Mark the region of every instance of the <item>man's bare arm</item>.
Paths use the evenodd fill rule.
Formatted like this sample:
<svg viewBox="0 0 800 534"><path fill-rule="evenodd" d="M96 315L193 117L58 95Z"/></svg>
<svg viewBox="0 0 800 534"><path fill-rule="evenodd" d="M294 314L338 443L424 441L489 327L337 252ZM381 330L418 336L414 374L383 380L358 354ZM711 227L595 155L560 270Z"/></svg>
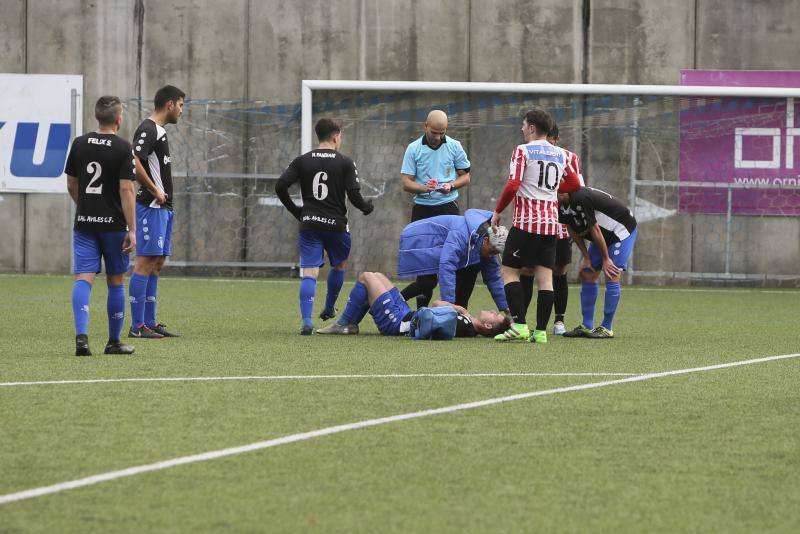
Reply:
<svg viewBox="0 0 800 534"><path fill-rule="evenodd" d="M425 185L420 184L415 181L413 176L401 174L403 182L403 188L406 192L418 194L422 194L430 192L432 189Z"/></svg>
<svg viewBox="0 0 800 534"><path fill-rule="evenodd" d="M619 275L620 269L614 264L609 255L607 246L601 230L597 223L590 228L590 233L592 237L592 241L600 252L603 263L602 269L609 278L612 278Z"/></svg>
<svg viewBox="0 0 800 534"><path fill-rule="evenodd" d="M78 200L78 178L71 176L67 176L67 184L68 192L70 196L77 206Z"/></svg>
<svg viewBox="0 0 800 534"><path fill-rule="evenodd" d="M471 180L471 175L469 171L463 170L457 170L458 178L451 183L451 189L460 189L469 185Z"/></svg>
<svg viewBox="0 0 800 534"><path fill-rule="evenodd" d="M166 194L158 189L155 184L150 178L140 161L138 157L133 157L136 170L136 177L138 182L151 192L159 204L166 202Z"/></svg>
<svg viewBox="0 0 800 534"><path fill-rule="evenodd" d="M130 252L135 248L136 242L135 238L136 234L136 223L135 200L134 182L130 180L120 180L119 189L120 187L120 198L125 219L128 226L128 234L124 240L123 247L123 252Z"/></svg>
<svg viewBox="0 0 800 534"><path fill-rule="evenodd" d="M587 247L583 237L579 235L575 232L571 226L567 225L567 229L569 234L573 241L578 247L584 259L589 257L589 256Z"/></svg>

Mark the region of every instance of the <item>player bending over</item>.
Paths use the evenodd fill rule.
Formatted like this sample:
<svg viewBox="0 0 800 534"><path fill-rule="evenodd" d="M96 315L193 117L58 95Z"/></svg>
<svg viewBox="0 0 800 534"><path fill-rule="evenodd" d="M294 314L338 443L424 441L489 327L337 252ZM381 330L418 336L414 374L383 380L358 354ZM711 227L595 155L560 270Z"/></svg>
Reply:
<svg viewBox="0 0 800 534"><path fill-rule="evenodd" d="M372 202L362 199L356 166L353 160L339 152L342 140L341 126L333 119L323 118L314 125L319 142L318 148L295 158L283 173L275 186L276 194L287 209L301 224L298 241L300 255L301 279L299 298L302 323L300 335L309 335L313 333L312 313L319 268L324 265L323 253L327 253L331 268L328 275L325 307L320 316L323 321L332 318L337 314L334 306L344 281L345 268L351 245L345 197L366 216L374 210ZM293 202L288 191L289 187L299 180L303 204L302 209Z"/></svg>
<svg viewBox="0 0 800 534"><path fill-rule="evenodd" d="M581 271L581 302L583 322L573 330L563 333L565 337L614 338L612 324L621 294L620 279L635 245L638 231L637 222L630 210L620 201L606 192L588 186L570 193L559 193L559 217L561 222L567 224L570 233L582 254ZM599 292L598 282L600 269L606 276L606 286L604 304L604 319L601 326L593 328L595 303ZM591 241L588 250L584 239Z"/></svg>
<svg viewBox="0 0 800 534"><path fill-rule="evenodd" d="M88 331L90 294L95 276L101 269L101 257L105 264L107 285L108 340L104 354L134 354L134 348L120 343L125 313L124 273L129 269L129 253L136 245L136 229L134 183L135 176L130 144L117 135L123 119L123 110L120 98L113 96L103 96L96 103L95 114L98 124L97 131L76 138L73 142L66 161L68 192L77 206L74 227L74 279L72 301L76 335L76 356L89 356Z"/></svg>
<svg viewBox="0 0 800 534"><path fill-rule="evenodd" d="M359 275L357 282L351 291L346 307L338 322L317 331L320 334L333 334L350 335L359 333L359 323L369 311L381 335L390 336L406 335L409 331L415 313L401 296L400 292L383 273L375 272L364 272ZM473 316L463 307L443 301L434 301L431 306L450 306L458 312L455 337L493 336L505 330L511 322L502 313L495 311L481 311L478 316Z"/></svg>

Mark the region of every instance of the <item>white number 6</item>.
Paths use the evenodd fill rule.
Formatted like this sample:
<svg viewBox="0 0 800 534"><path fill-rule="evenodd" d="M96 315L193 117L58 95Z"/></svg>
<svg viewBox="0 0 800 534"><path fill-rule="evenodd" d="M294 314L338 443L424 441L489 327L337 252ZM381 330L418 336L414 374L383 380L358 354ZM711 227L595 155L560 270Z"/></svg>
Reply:
<svg viewBox="0 0 800 534"><path fill-rule="evenodd" d="M314 177L312 184L312 193L315 199L320 200L324 200L328 195L328 187L325 182L327 181L328 175L324 172L318 172Z"/></svg>

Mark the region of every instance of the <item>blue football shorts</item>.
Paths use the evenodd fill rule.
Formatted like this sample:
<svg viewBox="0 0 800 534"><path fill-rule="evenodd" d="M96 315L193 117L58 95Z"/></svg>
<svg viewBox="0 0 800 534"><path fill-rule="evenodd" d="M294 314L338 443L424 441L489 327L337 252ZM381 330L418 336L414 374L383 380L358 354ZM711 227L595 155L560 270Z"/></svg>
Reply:
<svg viewBox="0 0 800 534"><path fill-rule="evenodd" d="M401 325L413 311L411 309L403 298L399 290L395 287L380 295L373 303L370 307L369 312L373 319L381 335L390 336L398 336L403 334L400 330Z"/></svg>
<svg viewBox="0 0 800 534"><path fill-rule="evenodd" d="M125 273L129 268L129 255L122 251L123 243L128 231L111 231L92 233L73 231L74 274L91 273L101 273L101 257L105 266L106 274L113 275Z"/></svg>
<svg viewBox="0 0 800 534"><path fill-rule="evenodd" d="M136 252L137 256L171 256L171 237L174 212L165 208L154 208L136 203L137 228L136 237L137 241Z"/></svg>
<svg viewBox="0 0 800 534"><path fill-rule="evenodd" d="M638 226L627 238L619 242L608 245L608 253L614 264L619 268L623 270L627 270L627 263L633 251L638 232ZM602 267L602 257L598 248L592 243L590 243L588 249L592 267L598 272Z"/></svg>
<svg viewBox="0 0 800 534"><path fill-rule="evenodd" d="M338 232L315 230L300 230L298 238L298 245L300 256L300 268L316 268L324 266L324 259L323 252L327 253L331 267L337 265L348 259L351 246L351 235L347 232Z"/></svg>

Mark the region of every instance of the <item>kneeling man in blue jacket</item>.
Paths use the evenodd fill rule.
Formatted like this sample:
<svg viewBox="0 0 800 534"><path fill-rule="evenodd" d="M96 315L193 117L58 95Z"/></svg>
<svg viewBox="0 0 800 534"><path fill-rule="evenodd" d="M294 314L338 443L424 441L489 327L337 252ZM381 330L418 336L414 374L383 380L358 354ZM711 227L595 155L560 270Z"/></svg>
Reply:
<svg viewBox="0 0 800 534"><path fill-rule="evenodd" d="M438 275L441 300L466 308L479 270L499 310L504 311L508 309L499 264L495 255L502 253L508 232L504 226L492 228L490 223L492 212L487 210L469 209L462 215L441 215L413 222L405 227L400 236L397 276L401 278L410 278L426 275ZM401 292L404 299L408 300L422 294L430 294L438 282L432 278L426 287L421 287L430 276L411 284Z"/></svg>

